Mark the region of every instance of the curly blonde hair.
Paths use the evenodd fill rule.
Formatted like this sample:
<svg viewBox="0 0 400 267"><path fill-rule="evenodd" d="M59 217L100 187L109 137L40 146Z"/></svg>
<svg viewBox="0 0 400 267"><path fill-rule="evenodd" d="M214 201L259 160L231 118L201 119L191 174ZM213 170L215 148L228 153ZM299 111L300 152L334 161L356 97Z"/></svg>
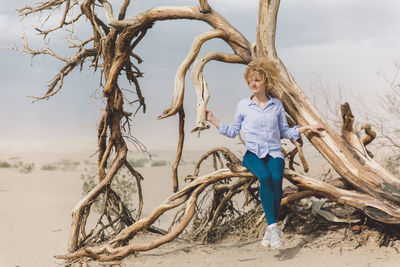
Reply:
<svg viewBox="0 0 400 267"><path fill-rule="evenodd" d="M265 80L267 87L266 89L269 90L275 86L279 72L279 71L274 62L265 58L259 58L261 59L257 59L250 62L247 67L244 74L244 78L248 84L250 80L256 73L258 74Z"/></svg>

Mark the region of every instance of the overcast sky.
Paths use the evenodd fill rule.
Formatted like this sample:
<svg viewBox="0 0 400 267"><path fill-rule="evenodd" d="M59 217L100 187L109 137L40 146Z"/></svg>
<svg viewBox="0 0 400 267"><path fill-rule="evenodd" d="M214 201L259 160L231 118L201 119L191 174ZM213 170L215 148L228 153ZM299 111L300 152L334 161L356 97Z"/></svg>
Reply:
<svg viewBox="0 0 400 267"><path fill-rule="evenodd" d="M400 58L400 0L373 1L369 0L282 0L278 18L276 45L278 54L296 80L309 97L318 101L318 96L310 91L319 76L333 90L340 88L347 92L344 100L351 102L351 95L373 104L376 94L381 94L387 86L377 72L384 71L389 77L394 71L394 62ZM40 95L45 91L46 86L62 65L52 58L40 56L31 61L31 56L0 48L0 86L2 94L0 101L0 149L35 145L67 143L76 140L85 145L94 147L96 142L96 127L104 103L96 90L98 86L98 75L94 75L92 70L72 73L65 79L63 91L49 100L32 104L29 95ZM171 117L158 122L157 118L171 102L175 72L187 53L194 38L198 35L210 29L208 25L195 21L156 22L136 51L145 61L139 66L146 76L140 81L147 104L147 114L139 113L134 119L132 133L149 148L172 148L176 146L178 117ZM206 66L204 74L211 91L209 106L222 121L231 122L237 101L250 95L243 77L244 66L212 62ZM209 0L210 5L226 18L251 42L255 41L258 0ZM15 9L19 7L16 1L4 1L0 7L0 40L20 44L20 37L24 32L32 41L32 46L39 48L43 41L32 29L32 25L41 23L35 16L20 22ZM189 132L195 126L195 95L189 74L186 80L185 106L186 114L187 149L208 149L214 146L235 143L216 133L215 127L203 132L200 138ZM130 1L137 4L127 12L129 17L153 6L166 5L192 5L198 1L144 1ZM211 51L232 52L222 41L212 40L203 47L200 53ZM52 36L50 44L63 54L64 41ZM130 85L121 81L121 86L128 89Z"/></svg>

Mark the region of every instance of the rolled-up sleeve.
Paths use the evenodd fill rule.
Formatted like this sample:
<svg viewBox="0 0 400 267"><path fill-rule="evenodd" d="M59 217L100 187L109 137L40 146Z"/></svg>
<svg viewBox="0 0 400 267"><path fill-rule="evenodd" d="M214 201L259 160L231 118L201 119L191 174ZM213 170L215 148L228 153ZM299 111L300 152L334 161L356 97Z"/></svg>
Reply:
<svg viewBox="0 0 400 267"><path fill-rule="evenodd" d="M293 138L296 140L300 138L299 127L298 125L295 126L291 128L289 126L286 117L286 112L282 104L283 103L279 103L280 107L279 108L279 127L280 133L282 137L290 139Z"/></svg>
<svg viewBox="0 0 400 267"><path fill-rule="evenodd" d="M243 119L243 115L240 106L240 102L237 106L233 121L230 125L228 125L223 122L220 123L219 133L226 136L231 138L235 137L239 134L241 127Z"/></svg>

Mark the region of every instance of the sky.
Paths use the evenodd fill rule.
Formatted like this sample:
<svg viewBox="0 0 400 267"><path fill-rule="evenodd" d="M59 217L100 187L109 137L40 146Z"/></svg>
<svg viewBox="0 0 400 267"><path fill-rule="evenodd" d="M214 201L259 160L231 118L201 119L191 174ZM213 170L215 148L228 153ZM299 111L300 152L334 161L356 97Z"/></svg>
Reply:
<svg viewBox="0 0 400 267"><path fill-rule="evenodd" d="M329 85L332 95L338 94L339 88L344 92L343 100L351 102L357 99L363 99L371 105L388 86L378 73L384 73L390 77L394 71L394 62L400 59L400 0L373 1L369 0L282 0L279 12L276 36L276 47L279 56L302 89L315 103L322 103L321 96L314 88L319 79ZM104 107L104 101L98 88L99 75L93 73L93 69L72 72L65 80L63 89L50 99L33 103L27 96L41 96L52 78L63 65L49 56L39 56L32 60L29 55L0 48L0 89L2 93L0 100L0 149L24 149L46 145L50 148L96 147L96 128ZM172 101L175 73L188 51L195 37L210 29L209 25L196 21L183 20L157 22L149 31L135 51L145 60L139 67L145 74L140 82L147 105L146 113L139 112L133 120L132 134L150 149L175 149L178 135L178 116L156 120ZM237 101L250 95L243 77L245 66L211 62L205 66L204 75L212 92L208 106L221 121L231 122ZM15 10L19 5L17 1L4 1L0 7L0 40L2 44L11 43L21 46L21 36L25 34L31 42L32 47L39 48L43 45L43 39L36 34L32 27L41 23L37 17L29 17L21 22ZM255 42L258 0L209 0L209 4L222 15L251 42ZM189 73L186 77L186 86L184 106L186 113L186 138L185 149L196 149L207 150L215 146L234 145L238 142L219 135L214 127L202 132L200 137L189 132L195 125L195 108L196 98ZM155 0L149 1L132 1L135 5L127 11L130 18L139 12L155 6L172 5L195 5L197 1L182 0L168 1ZM232 52L230 48L221 40L211 40L201 49L200 54L210 51ZM68 55L64 40L58 34L50 38L50 46L60 53ZM89 33L84 25L76 25L83 35ZM131 85L121 80L121 88L130 89ZM57 22L50 20L49 26ZM132 111L135 107L125 108ZM115 5L120 1L112 1Z"/></svg>

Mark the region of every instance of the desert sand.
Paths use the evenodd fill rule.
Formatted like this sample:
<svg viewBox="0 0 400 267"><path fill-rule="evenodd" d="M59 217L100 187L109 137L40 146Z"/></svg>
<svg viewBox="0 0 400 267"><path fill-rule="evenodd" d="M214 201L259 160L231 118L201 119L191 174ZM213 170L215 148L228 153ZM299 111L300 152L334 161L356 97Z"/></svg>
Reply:
<svg viewBox="0 0 400 267"><path fill-rule="evenodd" d="M22 167L0 167L0 212L1 216L0 239L0 267L29 267L64 266L63 261L54 259L54 255L64 254L66 251L71 221L71 210L82 197L82 182L81 175L84 169L90 167L96 160L96 156L91 157L95 149L55 152L55 147L38 148L27 151L19 151L11 152L3 150L0 154L0 162L13 162L34 163L35 167L28 173L21 172ZM400 266L400 256L397 243L392 247L376 247L377 236L372 236L365 246L359 247L356 236L351 236L342 229L325 233L303 235L295 234L284 234L283 246L275 250L262 247L259 240L228 239L215 244L196 244L181 240L175 240L156 249L131 256L121 262L121 266L294 266ZM170 164L151 168L150 164L138 169L145 177L143 184L145 200L143 217L145 216L172 193ZM75 169L65 170L41 170L42 165L56 162L62 159L80 163ZM180 179L183 184L183 177L193 170L193 162L201 152L185 152L184 159L186 163L180 170ZM156 151L152 159L173 159L174 151ZM144 241L152 240L154 234L147 233L140 236ZM93 262L88 266L104 266ZM157 226L164 227L163 222L159 222Z"/></svg>

